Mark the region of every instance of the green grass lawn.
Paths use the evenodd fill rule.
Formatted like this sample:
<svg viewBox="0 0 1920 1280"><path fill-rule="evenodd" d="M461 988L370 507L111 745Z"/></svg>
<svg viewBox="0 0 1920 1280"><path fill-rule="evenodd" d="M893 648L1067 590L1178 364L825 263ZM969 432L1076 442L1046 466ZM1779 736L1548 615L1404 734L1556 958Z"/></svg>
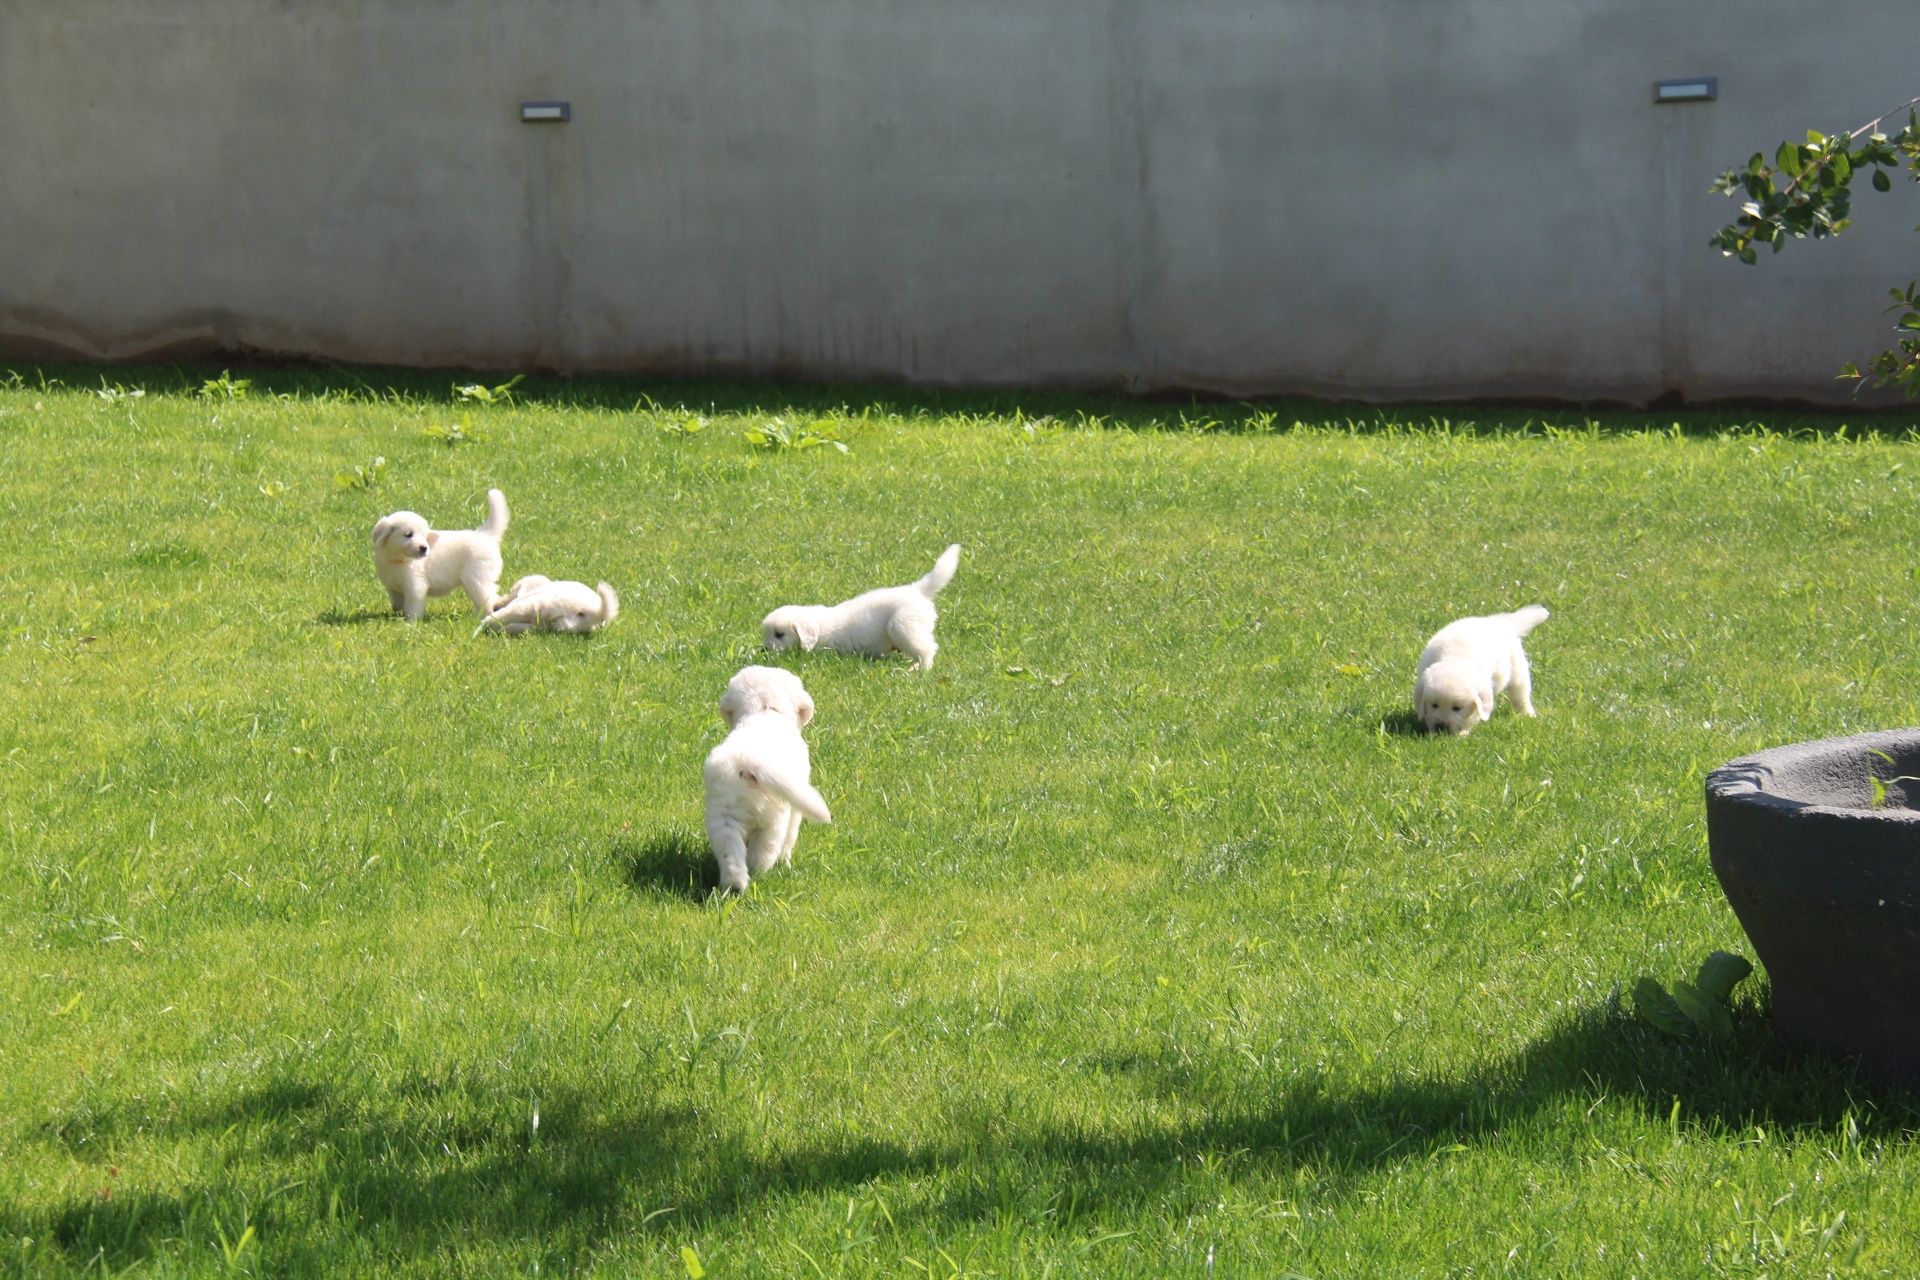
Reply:
<svg viewBox="0 0 1920 1280"><path fill-rule="evenodd" d="M457 401L442 377L256 372L245 396L197 396L202 370L20 371L0 400L0 1274L964 1276L1911 1276L1920 1272L1920 1099L1771 1043L1762 974L1745 984L1732 1041L1689 1044L1636 1023L1618 995L1643 974L1682 979L1715 947L1751 953L1707 866L1700 783L1715 764L1767 744L1920 722L1920 472L1905 420L1503 411L1394 412L723 386L529 383L510 405ZM836 815L741 901L713 898L699 779L726 679L752 660L793 668L814 694L813 777ZM365 544L377 516L407 506L450 528L478 523L489 484L510 498L507 571L613 581L624 612L597 637L475 638L464 600L440 599L418 627L388 618ZM1450 618L1536 601L1554 614L1531 638L1538 720L1505 711L1463 741L1409 732L1411 667L1426 636ZM918 578L951 540L967 549L942 608L937 667L756 650L763 612ZM746 434L847 446L766 447Z"/></svg>

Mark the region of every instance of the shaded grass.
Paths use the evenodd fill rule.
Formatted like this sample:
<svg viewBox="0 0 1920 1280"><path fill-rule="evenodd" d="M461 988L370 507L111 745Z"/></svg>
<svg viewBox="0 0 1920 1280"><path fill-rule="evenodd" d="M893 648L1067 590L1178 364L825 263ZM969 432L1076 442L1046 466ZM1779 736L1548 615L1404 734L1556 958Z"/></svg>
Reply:
<svg viewBox="0 0 1920 1280"><path fill-rule="evenodd" d="M202 370L110 371L142 398L42 386L31 371L0 396L0 688L16 711L0 727L0 1033L10 1049L0 1148L0 1269L24 1273L685 1273L684 1246L713 1274L1166 1275L1447 1275L1911 1274L1920 1188L1914 1097L1772 1044L1758 986L1729 1045L1673 1043L1623 1017L1613 993L1645 971L1672 979L1711 948L1747 949L1706 867L1699 781L1719 761L1774 742L1914 722L1915 489L1906 444L1799 419L1800 435L1622 415L1506 411L1436 424L1320 407L1190 406L736 387L528 384L515 406L452 404L435 378L369 397L367 373L261 372L245 400L192 397ZM794 862L737 904L714 900L697 781L726 677L753 659L800 671L821 708L808 737L836 824L804 833ZM364 550L373 518L406 505L450 526L477 522L489 483L511 499L508 570L614 581L624 612L600 637L471 638L462 608L442 600L416 628L387 620ZM1421 640L1449 617L1536 600L1555 610L1532 640L1541 720L1505 715L1460 743L1410 733L1406 688ZM968 547L943 609L936 670L753 648L765 608L916 578L949 540ZM849 449L756 450L741 433L767 415L802 418ZM378 454L388 465L370 490L334 481Z"/></svg>

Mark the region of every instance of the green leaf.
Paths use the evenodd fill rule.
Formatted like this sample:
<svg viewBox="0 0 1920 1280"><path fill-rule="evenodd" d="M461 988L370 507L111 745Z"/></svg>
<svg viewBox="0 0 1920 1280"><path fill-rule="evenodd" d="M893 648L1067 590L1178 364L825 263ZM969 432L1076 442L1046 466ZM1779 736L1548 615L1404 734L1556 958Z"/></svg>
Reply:
<svg viewBox="0 0 1920 1280"><path fill-rule="evenodd" d="M1641 1018L1666 1034L1680 1036L1687 1035L1693 1026L1684 1016L1676 1003L1658 981L1648 975L1636 980L1631 992L1635 1010Z"/></svg>
<svg viewBox="0 0 1920 1280"><path fill-rule="evenodd" d="M687 1273L689 1280L703 1280L705 1273L698 1256L694 1249L689 1246L682 1246L679 1252Z"/></svg>
<svg viewBox="0 0 1920 1280"><path fill-rule="evenodd" d="M1670 997L1686 1018L1704 1033L1716 1035L1730 1035L1733 1030L1730 1011L1726 1005L1705 995L1691 983L1676 982Z"/></svg>
<svg viewBox="0 0 1920 1280"><path fill-rule="evenodd" d="M1724 1004L1730 1004L1732 988L1752 973L1752 964L1742 956L1722 951L1714 951L1702 962L1694 984L1701 993Z"/></svg>
<svg viewBox="0 0 1920 1280"><path fill-rule="evenodd" d="M1876 168L1873 173L1871 181L1875 190L1883 193L1891 190L1892 184L1890 178L1884 169Z"/></svg>

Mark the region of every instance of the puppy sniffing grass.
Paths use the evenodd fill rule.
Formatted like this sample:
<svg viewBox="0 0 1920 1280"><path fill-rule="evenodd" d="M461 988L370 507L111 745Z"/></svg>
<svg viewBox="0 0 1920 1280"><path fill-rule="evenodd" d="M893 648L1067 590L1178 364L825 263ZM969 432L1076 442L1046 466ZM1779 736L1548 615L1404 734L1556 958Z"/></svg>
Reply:
<svg viewBox="0 0 1920 1280"><path fill-rule="evenodd" d="M501 490L488 489L488 517L480 527L467 531L434 531L417 512L397 511L377 521L372 530L372 552L377 576L387 590L393 610L416 622L423 616L427 598L448 594L457 586L465 590L478 613L486 615L494 603L503 565L500 546L510 515Z"/></svg>
<svg viewBox="0 0 1920 1280"><path fill-rule="evenodd" d="M1534 604L1510 613L1460 619L1444 627L1430 639L1419 659L1414 690L1414 713L1427 730L1463 736L1492 716L1495 698L1504 691L1514 708L1530 718L1536 714L1531 699L1530 669L1521 638L1550 616L1546 608Z"/></svg>
<svg viewBox="0 0 1920 1280"><path fill-rule="evenodd" d="M575 634L588 634L616 618L619 610L618 598L611 586L603 581L591 588L579 581L554 581L542 575L527 575L516 581L506 595L496 599L474 633L493 628L514 635L536 629Z"/></svg>
<svg viewBox="0 0 1920 1280"><path fill-rule="evenodd" d="M752 875L760 875L777 862L790 862L803 817L827 824L832 819L825 801L811 783L809 752L799 730L813 718L815 705L798 677L787 671L758 665L745 667L731 679L718 707L731 733L709 754L704 767L707 830L718 867L720 888L725 892L744 893Z"/></svg>
<svg viewBox="0 0 1920 1280"><path fill-rule="evenodd" d="M897 650L913 657L915 669L930 669L938 646L933 635L937 616L933 598L950 582L956 572L961 548L953 543L941 555L932 569L917 582L902 586L877 589L832 606L783 606L768 614L762 624L764 647L777 651L796 646L809 651L817 647L881 657Z"/></svg>

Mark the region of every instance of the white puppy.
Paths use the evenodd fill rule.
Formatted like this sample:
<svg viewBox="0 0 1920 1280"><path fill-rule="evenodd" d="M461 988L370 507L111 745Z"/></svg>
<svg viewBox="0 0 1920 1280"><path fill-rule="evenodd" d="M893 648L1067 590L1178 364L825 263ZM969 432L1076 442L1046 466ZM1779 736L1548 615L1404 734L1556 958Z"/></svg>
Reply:
<svg viewBox="0 0 1920 1280"><path fill-rule="evenodd" d="M618 613L618 599L611 586L603 581L591 588L579 581L554 581L542 575L528 575L516 581L506 595L496 599L474 634L486 629L502 630L513 635L540 628L561 633L590 633L614 619Z"/></svg>
<svg viewBox="0 0 1920 1280"><path fill-rule="evenodd" d="M1530 669L1521 638L1550 615L1544 607L1532 605L1513 612L1458 620L1441 629L1427 644L1419 659L1413 698L1415 715L1426 729L1463 736L1493 714L1495 697L1504 691L1516 710L1530 718L1536 714L1531 701Z"/></svg>
<svg viewBox="0 0 1920 1280"><path fill-rule="evenodd" d="M718 866L721 889L739 894L748 888L749 876L763 873L776 862L790 862L803 816L825 824L832 820L827 805L810 781L809 752L799 730L813 718L815 706L798 677L784 670L754 664L734 675L719 703L720 714L732 732L709 754L704 767L706 827Z"/></svg>
<svg viewBox="0 0 1920 1280"><path fill-rule="evenodd" d="M387 589L393 609L412 621L422 618L427 598L450 593L457 585L467 592L477 612L485 615L493 604L503 566L500 543L508 524L508 508L500 489L488 489L488 518L479 528L469 531L434 531L418 513L400 510L377 521L372 530L372 549L377 577Z"/></svg>
<svg viewBox="0 0 1920 1280"><path fill-rule="evenodd" d="M954 543L941 554L932 570L914 584L873 590L834 606L782 606L763 620L763 643L768 649L783 650L796 644L808 651L821 647L881 657L896 650L912 656L918 669L930 669L938 647L933 636L937 616L933 598L956 573L961 547Z"/></svg>

